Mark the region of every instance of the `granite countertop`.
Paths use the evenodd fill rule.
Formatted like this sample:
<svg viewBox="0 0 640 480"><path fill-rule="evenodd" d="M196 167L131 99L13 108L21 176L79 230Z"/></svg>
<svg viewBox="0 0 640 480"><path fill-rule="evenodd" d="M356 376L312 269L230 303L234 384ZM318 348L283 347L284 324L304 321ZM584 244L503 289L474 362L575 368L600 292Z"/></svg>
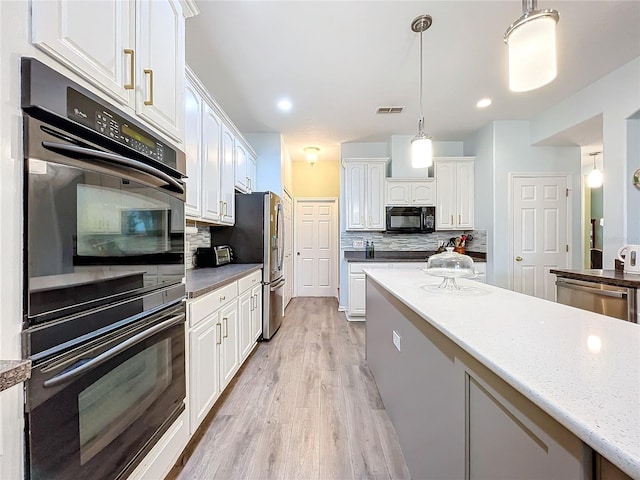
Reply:
<svg viewBox="0 0 640 480"><path fill-rule="evenodd" d="M640 289L640 275L626 273L616 270L603 270L593 269L575 270L551 269L550 273L555 274L559 277L568 278L605 284L615 286Z"/></svg>
<svg viewBox="0 0 640 480"><path fill-rule="evenodd" d="M366 258L365 251L360 250L358 251L344 251L344 258L346 262L406 262L427 261L428 257L435 254L435 251L374 251L374 258ZM466 255L470 256L474 261L486 262L486 253L480 252L467 251Z"/></svg>
<svg viewBox="0 0 640 480"><path fill-rule="evenodd" d="M458 294L432 289L430 285L439 283L440 279L431 279L418 270L365 269L367 276L384 288L583 441L633 478L640 478L640 416L637 409L640 404L640 325L613 318L466 279L457 279L458 283L467 289Z"/></svg>
<svg viewBox="0 0 640 480"><path fill-rule="evenodd" d="M0 360L0 392L27 380L31 375L31 360Z"/></svg>
<svg viewBox="0 0 640 480"><path fill-rule="evenodd" d="M188 269L186 272L186 290L187 298L194 298L203 295L243 277L252 272L262 268L264 264L232 264L234 263L214 268L200 268Z"/></svg>

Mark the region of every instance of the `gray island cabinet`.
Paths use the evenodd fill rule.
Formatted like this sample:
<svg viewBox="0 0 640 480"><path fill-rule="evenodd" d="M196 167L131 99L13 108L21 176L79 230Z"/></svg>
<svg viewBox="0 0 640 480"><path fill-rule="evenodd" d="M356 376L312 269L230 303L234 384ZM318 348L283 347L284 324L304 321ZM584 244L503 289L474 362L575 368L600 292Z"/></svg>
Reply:
<svg viewBox="0 0 640 480"><path fill-rule="evenodd" d="M579 365L554 364L572 353L552 353L554 337L560 335L567 339L575 325L570 318L566 326L559 324L567 317L554 319L551 315L555 307L567 307L485 285L461 280L463 291L456 293L435 290L438 281L419 272L394 272L390 270L365 270L367 274L366 295L366 350L367 360L390 418L396 430L413 479L614 479L638 478L638 439L630 439L626 446L588 434L589 426L577 425L581 415L589 416L590 412L570 412L580 401L595 402L600 409L606 408L602 398L579 398L592 389L596 393L601 387L581 385L597 378L591 376L592 369L606 370L601 361L601 351L587 353ZM639 397L636 385L620 395L630 408ZM584 332L601 333L593 324L585 324L570 344L579 342ZM634 477L629 477L595 452L612 457ZM637 432L638 422L632 419L624 436ZM556 387L565 390L554 399L551 393ZM604 418L591 418L597 430ZM632 336L640 331L628 329L621 334ZM588 350L586 339L583 346L573 347L580 351ZM610 327L606 316L595 315ZM578 375L571 381L564 381L567 375ZM632 354L637 346L632 339ZM513 308L522 299L521 308ZM574 399L563 404L562 398Z"/></svg>

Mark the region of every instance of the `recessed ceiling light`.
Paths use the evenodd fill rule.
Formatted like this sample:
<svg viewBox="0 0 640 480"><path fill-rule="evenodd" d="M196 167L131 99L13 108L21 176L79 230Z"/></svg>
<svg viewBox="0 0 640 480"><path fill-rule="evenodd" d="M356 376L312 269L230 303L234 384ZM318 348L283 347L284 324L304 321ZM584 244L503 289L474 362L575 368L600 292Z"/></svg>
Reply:
<svg viewBox="0 0 640 480"><path fill-rule="evenodd" d="M277 104L278 108L283 111L287 111L291 110L292 106L292 102L288 99L281 99Z"/></svg>
<svg viewBox="0 0 640 480"><path fill-rule="evenodd" d="M478 108L485 108L491 105L492 104L492 100L489 98L482 98L476 104Z"/></svg>

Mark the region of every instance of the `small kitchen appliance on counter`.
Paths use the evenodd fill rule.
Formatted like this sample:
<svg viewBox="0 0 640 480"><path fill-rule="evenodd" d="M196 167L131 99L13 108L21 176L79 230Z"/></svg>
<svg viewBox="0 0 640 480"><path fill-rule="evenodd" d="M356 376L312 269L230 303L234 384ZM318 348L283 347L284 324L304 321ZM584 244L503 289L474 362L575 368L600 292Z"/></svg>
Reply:
<svg viewBox="0 0 640 480"><path fill-rule="evenodd" d="M624 263L624 272L634 274L640 274L640 245L627 245L620 248L617 254L617 258ZM624 253L624 257L622 256Z"/></svg>
<svg viewBox="0 0 640 480"><path fill-rule="evenodd" d="M194 264L198 267L216 267L228 264L233 261L233 253L231 247L227 245L219 245L221 246L207 247L201 247L197 248L194 257Z"/></svg>

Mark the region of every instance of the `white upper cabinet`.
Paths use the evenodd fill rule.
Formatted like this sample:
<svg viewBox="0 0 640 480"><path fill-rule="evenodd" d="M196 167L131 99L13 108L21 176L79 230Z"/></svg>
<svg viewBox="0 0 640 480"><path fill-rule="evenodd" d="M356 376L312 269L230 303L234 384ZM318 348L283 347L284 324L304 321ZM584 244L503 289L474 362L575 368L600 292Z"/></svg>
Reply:
<svg viewBox="0 0 640 480"><path fill-rule="evenodd" d="M235 145L235 187L242 192L246 192L248 189L248 185L246 172L247 166L246 151L243 145L239 141Z"/></svg>
<svg viewBox="0 0 640 480"><path fill-rule="evenodd" d="M235 188L243 193L250 193L255 190L256 164L256 160L255 156L248 147L243 144L240 138L236 138L235 149Z"/></svg>
<svg viewBox="0 0 640 480"><path fill-rule="evenodd" d="M346 230L385 230L385 183L387 158L381 159L344 159L343 163L345 170L345 204L347 220Z"/></svg>
<svg viewBox="0 0 640 480"><path fill-rule="evenodd" d="M445 159L435 159L436 197L436 230L468 230L474 228L474 158L459 158Z"/></svg>
<svg viewBox="0 0 640 480"><path fill-rule="evenodd" d="M221 189L222 211L222 218L221 223L231 225L235 224L235 202L234 179L234 160L235 138L232 132L228 129L226 125L223 125L222 142L222 168L220 173Z"/></svg>
<svg viewBox="0 0 640 480"><path fill-rule="evenodd" d="M431 206L435 205L436 199L436 190L435 179L431 178L422 180L386 178L386 205L391 206Z"/></svg>
<svg viewBox="0 0 640 480"><path fill-rule="evenodd" d="M222 121L216 105L190 70L187 70L187 78L185 90L185 123L187 127L185 134L185 148L187 164L187 195L185 210L187 217L196 220L205 220L211 223L233 225L234 221L233 172L233 157L227 158L225 151L225 139L229 138L228 132ZM233 136L230 143L233 145Z"/></svg>
<svg viewBox="0 0 640 480"><path fill-rule="evenodd" d="M35 0L31 4L32 18L32 43L81 76L122 105L146 120L150 124L179 142L183 141L184 39L184 28L185 22L179 2L175 0L136 1L132 0L77 1L63 0L53 1Z"/></svg>
<svg viewBox="0 0 640 480"><path fill-rule="evenodd" d="M177 140L182 140L181 118L183 106L182 97L184 85L185 51L185 22L178 0L136 1L138 15L136 43L138 51L135 67L137 71L135 84L136 92L136 112L141 116Z"/></svg>

